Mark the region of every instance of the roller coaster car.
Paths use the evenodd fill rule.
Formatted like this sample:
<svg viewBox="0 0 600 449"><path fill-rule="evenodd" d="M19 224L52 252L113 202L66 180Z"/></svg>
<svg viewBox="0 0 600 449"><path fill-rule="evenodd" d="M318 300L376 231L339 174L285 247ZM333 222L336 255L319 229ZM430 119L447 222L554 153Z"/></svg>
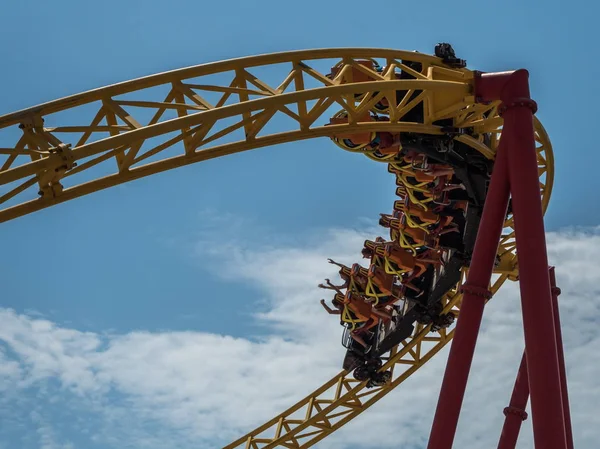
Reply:
<svg viewBox="0 0 600 449"><path fill-rule="evenodd" d="M458 225L459 232L449 237L441 236L437 240L442 250L442 264L429 264L426 270L409 280L418 290L404 289L404 308L394 308L392 321L380 321L377 326L360 334L367 345L366 349L350 337L348 328L344 333L343 343L347 350L343 365L346 370L353 371L356 379L370 382L367 386L381 385L391 379L390 372L381 372L382 356L412 334L416 323L431 325L432 332L451 325L455 318L452 313L443 313L441 298L460 282L462 268L469 265L493 166L493 162L471 147L455 138L459 134L473 134L471 129L455 129L451 118L432 123L442 128L443 135L435 135L412 133L400 133L398 151L387 153L395 155L391 161L388 156L385 161L390 163L390 172L397 174L398 194L402 197L413 195L415 201L426 203L428 210L418 214L413 230L430 230L434 220L430 210L441 217L452 217L452 221ZM449 167L454 171L450 184L462 184L465 188L446 191L442 202L427 197L433 187L425 173L414 174L415 167L411 167L413 175L399 175L392 166L406 166L408 154L418 154L429 163ZM357 147L374 150L378 141L366 133L359 137L355 134L335 137L349 140L345 148L356 151ZM420 63L402 59L401 71L396 72L396 79L413 79L424 69ZM449 45L441 44L436 49L436 55L444 60L446 64L456 67L464 67L464 61L457 58ZM405 122L424 123L424 103L419 101L400 119ZM365 71L352 66L350 74L344 74L341 82L365 82L374 78ZM373 108L376 113L386 114L387 106L383 100ZM378 72L383 72L371 61L360 61L361 65ZM396 104L400 103L410 91L402 90L396 92ZM338 115L330 124L346 123L348 118ZM387 117L374 115L366 121L387 120ZM408 101L417 97L422 92L415 89ZM339 75L340 66L332 70L332 78ZM490 145L490 135L485 135L483 144ZM425 186L426 190L411 188L411 184ZM394 217L398 218L401 207L395 207ZM408 277L400 274L406 282Z"/></svg>
<svg viewBox="0 0 600 449"><path fill-rule="evenodd" d="M451 247L443 251L443 263L439 266L429 265L424 273L411 281L421 292L405 289L406 308L395 311L391 322L382 322L362 335L368 347L364 348L350 337L347 329L343 342L347 349L343 365L345 370L354 371L355 378L368 381L372 387L388 380L389 374L379 372L382 356L413 333L415 323L430 325L432 332L448 326L454 321L455 315L442 313L441 298L460 281L462 267L469 265L472 252L475 242L493 163L471 147L455 139L456 134L470 131L452 129L453 123L449 121L437 121L434 125L441 126L446 135L434 135L411 133L400 133L400 145L402 149L390 163L404 164L404 156L411 151L426 157L429 163L450 166L455 173L451 183L464 185L465 189L448 192L446 196L450 203L461 203L463 212L453 217L460 230L458 237L460 250ZM408 70L402 70L396 75L400 79L415 79L413 73L422 71L422 64L409 61L401 61ZM423 103L419 102L401 120L420 123L424 121ZM338 138L347 138L364 148L373 140L373 134L359 137L355 134ZM459 65L462 61L456 59L447 48L441 48L440 53L449 63ZM455 213L442 206L429 204L437 209L436 213ZM331 120L331 124L346 123L348 118L339 116ZM396 91L396 99L399 104L408 91ZM364 121L387 120L386 116L375 118L371 116ZM369 81L369 76L361 78L357 72L355 81ZM410 99L419 95L421 91L415 91ZM399 184L401 190L406 191L407 187ZM353 67L353 71L365 73ZM489 145L489 136L484 136L487 140ZM425 219L432 218L423 214Z"/></svg>
<svg viewBox="0 0 600 449"><path fill-rule="evenodd" d="M466 201L461 206L460 210L464 210L464 215L459 211L439 208L437 212L458 213L458 217L463 216L465 220L459 225L464 251L449 250L443 251L443 263L440 267L429 266L424 274L413 280L413 284L422 291L419 295L407 288L406 295L406 307L401 311L396 310L390 323L382 323L362 336L368 346L367 350L350 338L345 338L344 343L347 349L343 365L344 369L354 372L354 376L359 380L368 380L370 386L382 385L390 375L379 371L381 364L381 357L395 346L410 336L414 330L415 323L427 325L431 324L431 330L435 331L452 324L455 318L452 313L443 314L441 300L446 293L460 282L461 269L469 264L481 217L482 207L487 191L489 176L488 165L471 166L464 161L470 153L470 148L461 148L461 143L457 142L455 154L444 157L427 152L428 156L447 164L448 159L455 170L456 179L467 187ZM414 145L416 150L432 150L439 144L423 137L412 136L422 147Z"/></svg>
<svg viewBox="0 0 600 449"><path fill-rule="evenodd" d="M352 143L345 142L350 148L368 144L373 140L373 132L354 133L342 132L334 135L335 138L350 142ZM338 113L338 114L330 119L329 125L347 124L349 120L347 115ZM367 123L375 121L377 120L368 112L360 116L357 120L358 123Z"/></svg>
<svg viewBox="0 0 600 449"><path fill-rule="evenodd" d="M330 136L331 140L342 149L355 152L360 150L365 151L372 151L374 156L382 158L387 156L396 154L400 149L394 134L387 132L372 132L374 131L352 132L342 131ZM356 119L356 123L367 123L377 121L387 121L388 117L373 115L368 111ZM350 121L345 111L340 111L334 117L330 118L329 126L334 125L346 124Z"/></svg>
<svg viewBox="0 0 600 449"><path fill-rule="evenodd" d="M441 164L451 167L454 171L456 179L465 186L468 198L459 198L460 192L452 192L453 200L467 200L475 206L482 206L486 194L487 186L494 163L468 145L456 140L451 136L439 136L411 133L401 133L400 142L404 152L400 153L397 158L398 163L403 163L403 154L408 151L413 151L425 155L431 163Z"/></svg>
<svg viewBox="0 0 600 449"><path fill-rule="evenodd" d="M454 320L454 314L443 314L440 300L445 293L460 281L460 273L461 263L454 263L451 268L447 266L440 270L434 270L433 266L428 266L428 273L420 277L416 285L425 291L424 298L413 300L406 297L403 307L395 307L392 320L388 322L380 321L378 325L361 335L368 347L364 348L350 337L348 328L344 332L343 343L347 350L343 363L343 369L353 372L355 378L362 381L369 380L368 386L375 386L384 384L389 380L390 372L380 372L381 363L381 357L412 334L416 323L427 325L432 324L431 330L436 331L452 324Z"/></svg>

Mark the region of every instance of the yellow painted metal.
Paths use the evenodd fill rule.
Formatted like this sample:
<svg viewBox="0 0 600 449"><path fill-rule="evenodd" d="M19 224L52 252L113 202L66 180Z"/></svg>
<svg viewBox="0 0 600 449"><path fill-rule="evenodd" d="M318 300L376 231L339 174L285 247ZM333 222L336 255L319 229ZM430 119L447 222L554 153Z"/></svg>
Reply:
<svg viewBox="0 0 600 449"><path fill-rule="evenodd" d="M280 447L309 448L341 427L366 410L413 374L451 341L454 331L443 329L438 332L430 332L430 326L417 325L412 336L393 349L390 356L384 364L383 369L392 370L392 381L384 386L366 389L365 382L356 381L347 371L342 371L309 395L282 413L251 432L228 445L223 449L239 449L243 448L266 449ZM446 294L443 300L444 312L452 311L458 314L462 295L455 289ZM491 287L492 293L496 293L509 276L499 275Z"/></svg>
<svg viewBox="0 0 600 449"><path fill-rule="evenodd" d="M452 119L455 128L472 129L472 134L460 134L454 138L469 145L490 159L494 158L502 123L497 111L498 104L485 105L475 104L472 94L473 71L446 67L439 58L414 52L383 49L323 49L273 54L235 59L177 70L109 86L40 105L0 117L0 211L0 223L109 187L182 166L244 151L299 140L360 132L410 132L441 135L444 131L433 123L441 119ZM368 389L343 371L283 413L225 448L310 447L361 413L412 375L452 339L453 330L431 331L419 325L412 336L393 349L385 367L394 370L390 385ZM537 118L535 123L540 179L540 193L546 210L553 185L553 156L550 140ZM506 280L518 278L512 218L508 218L499 249L500 261L492 291L496 292ZM363 123L358 120L384 98L388 101L389 120ZM422 100L424 105L425 123L404 122L401 118ZM442 299L446 310L459 311L461 298L457 286ZM341 108L349 115L348 124L326 125L328 119ZM278 116L288 117L288 128L269 131L269 121ZM357 62L366 58L381 61L382 73L375 72ZM415 80L397 80L393 74L397 68L414 74ZM367 74L373 81L352 83L353 69ZM357 151L378 162L387 163L394 156L380 157L371 151ZM406 60L421 63L421 71L415 71L406 65ZM97 176L103 165L115 172L107 176ZM260 79L251 72L266 70L269 79ZM326 75L333 66L340 68L332 80ZM400 101L395 101L398 90L407 92ZM484 139L484 132L492 136L491 142ZM174 156L167 151L173 147L176 151Z"/></svg>
<svg viewBox="0 0 600 449"><path fill-rule="evenodd" d="M330 136L341 129L368 131L383 130L440 133L439 126L400 122L399 117L414 106L415 100L404 101L390 110L391 120L386 123L357 123L357 119L369 111L378 99L385 97L394 105L397 90L421 91L421 98L433 104L462 105L471 94L471 84L465 81L470 72L465 70L449 70L457 76L437 78L431 67L444 68L438 58L411 52L380 49L327 49L284 53L236 59L177 70L86 92L0 117L0 139L3 149L0 155L0 221L4 221L115 185L188 164L252 149L303 139ZM417 80L396 80L391 75L383 77L355 62L366 58L378 58L389 68L403 66L402 60L419 61L424 68ZM339 111L340 105L349 117L349 125L324 126L333 108ZM343 77L357 68L371 73L374 81L353 84ZM287 115L289 128L269 133L267 124L276 115ZM51 157L50 150L62 142L71 146L57 157ZM336 78L330 80L325 74L337 63L343 67ZM97 178L101 166L116 167L114 174ZM274 75L263 81L251 72L273 70ZM182 148L179 154L168 153L171 147ZM357 104L353 101L357 95L364 99Z"/></svg>
<svg viewBox="0 0 600 449"><path fill-rule="evenodd" d="M443 329L438 332L430 332L430 327L418 325L411 336L391 351L390 356L382 369L392 370L392 380L388 385L367 389L365 382L358 382L346 371L341 372L311 394L268 422L225 447L225 449L251 448L256 449L268 449L280 447L308 448L320 441L356 417L407 379L452 340L454 330ZM499 245L500 262L494 271L494 280L489 289L495 294L506 280L518 280L518 267L512 217L505 222L505 229ZM535 126L540 179L540 186L544 210L546 210L553 185L553 157L552 148L547 135L539 121L535 118ZM444 313L452 311L458 315L462 296L457 289L464 281L467 271L463 269L463 276L460 283L443 297ZM493 154L497 147L498 139L494 137L487 148ZM498 132L502 122L496 121L494 127L485 132ZM492 109L498 105L489 105Z"/></svg>

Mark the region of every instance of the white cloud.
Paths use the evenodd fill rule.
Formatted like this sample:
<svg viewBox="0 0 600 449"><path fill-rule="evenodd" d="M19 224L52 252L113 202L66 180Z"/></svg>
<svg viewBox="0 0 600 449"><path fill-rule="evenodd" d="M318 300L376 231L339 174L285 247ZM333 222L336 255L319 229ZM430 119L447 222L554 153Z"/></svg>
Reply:
<svg viewBox="0 0 600 449"><path fill-rule="evenodd" d="M74 449L73 443L69 442L63 443L57 441L55 431L52 426L48 424L47 420L39 411L35 410L30 413L31 421L37 426L36 433L38 437L39 449Z"/></svg>
<svg viewBox="0 0 600 449"><path fill-rule="evenodd" d="M356 260L363 240L375 234L340 229L327 231L299 243L253 233L252 244L208 238L195 250L208 267L219 267L219 274L230 282L233 278L259 286L263 296L247 300L262 301L256 318L270 330L265 337L240 338L197 332L133 332L122 335L101 335L69 329L43 319L0 309L0 386L0 391L12 392L0 401L0 419L29 403L22 398L30 393L40 396L34 415L22 418L37 426L39 448L70 447L55 442L67 439L57 431L51 413L44 409L56 401L76 415L74 426L80 436L105 447L160 447L217 446L232 440L291 405L339 371L343 353L338 322L323 311L317 301L322 297L315 285L327 276L335 280L336 270L325 261L328 256L347 264ZM558 281L562 289L561 304L576 448L591 449L600 436L600 420L592 405L600 400L597 368L600 364L600 330L597 324L600 308L597 283L600 278L600 268L594 259L600 248L600 228L548 234L550 261L557 264ZM508 285L487 307L455 446L469 448L495 446L523 347L517 285ZM422 447L428 436L447 354L446 349L398 389L317 447ZM519 447L531 447L530 419L524 425ZM245 229L244 224L236 223L238 230ZM213 232L224 232L217 225ZM218 247L207 242L220 241Z"/></svg>

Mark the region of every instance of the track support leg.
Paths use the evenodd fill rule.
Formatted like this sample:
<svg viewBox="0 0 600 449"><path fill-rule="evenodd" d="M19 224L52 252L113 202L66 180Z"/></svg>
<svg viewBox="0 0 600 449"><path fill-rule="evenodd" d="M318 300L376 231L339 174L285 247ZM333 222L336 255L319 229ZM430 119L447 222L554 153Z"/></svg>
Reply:
<svg viewBox="0 0 600 449"><path fill-rule="evenodd" d="M527 419L527 414L525 410L529 397L529 392L528 375L526 355L524 351L521 361L510 402L508 407L504 409L505 420L497 449L515 449L522 422Z"/></svg>
<svg viewBox="0 0 600 449"><path fill-rule="evenodd" d="M489 286L508 205L509 193L507 149L506 151L507 139L502 135L484 208L471 263L466 282L462 289L464 293L451 347L428 445L428 449L451 449L455 434L481 321L486 298L490 297Z"/></svg>
<svg viewBox="0 0 600 449"><path fill-rule="evenodd" d="M464 295L431 432L428 449L451 449L455 434L484 307L484 303L505 215L509 192L512 196L512 206L519 267L520 285L527 365L535 445L536 449L567 449L565 418L567 414L563 409L562 392L566 385L565 375L559 367L558 323L551 292L540 189L533 117L537 107L530 97L527 70L487 74L477 73L475 77L475 96L478 102L502 101L499 111L504 118L502 134L467 281L463 288Z"/></svg>
<svg viewBox="0 0 600 449"><path fill-rule="evenodd" d="M556 284L555 267L549 267L549 273L553 304L553 312L556 336L556 342L558 353L558 359L560 375L563 412L565 427L567 449L574 449L568 392L567 380L561 329L558 302L558 298L560 291Z"/></svg>
<svg viewBox="0 0 600 449"><path fill-rule="evenodd" d="M503 101L504 115L503 133L511 133L511 145L507 147L510 183L519 269L519 274L525 341L535 445L537 449L566 449L566 439L562 405L560 376L552 298L549 279L547 254L541 201L533 119L536 104L530 99L527 70L521 70L509 73L484 75L479 78L479 88L485 92L489 86L489 91Z"/></svg>
<svg viewBox="0 0 600 449"><path fill-rule="evenodd" d="M524 352L509 406L503 410L506 417L499 444L497 449L514 449L516 445L521 424L527 417L525 410L529 396L529 390L527 364L526 356ZM552 296L553 312L556 335L556 341L558 352L558 358L560 374L563 416L565 424L566 439L567 449L573 449L573 441L568 393L566 371L563 348L558 303L558 295L560 295L560 289L556 286L555 267L549 267L549 274Z"/></svg>
<svg viewBox="0 0 600 449"><path fill-rule="evenodd" d="M504 118L502 135L510 135L511 145L507 146L509 176L517 251L519 264L519 274L525 342L535 446L538 449L566 449L566 436L562 402L561 383L552 296L550 286L542 207L540 193L538 166L533 121L536 106L530 96L527 70L519 70L514 72L477 74L475 80L475 94L480 102L502 100L501 112Z"/></svg>

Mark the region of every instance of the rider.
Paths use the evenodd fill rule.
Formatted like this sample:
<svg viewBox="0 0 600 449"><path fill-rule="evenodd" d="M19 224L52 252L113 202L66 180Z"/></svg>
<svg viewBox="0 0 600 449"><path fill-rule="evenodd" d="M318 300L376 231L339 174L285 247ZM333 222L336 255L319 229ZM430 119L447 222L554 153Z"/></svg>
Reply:
<svg viewBox="0 0 600 449"><path fill-rule="evenodd" d="M351 148L356 148L362 145L362 148L368 151L376 151L381 156L393 154L397 154L400 150L400 135L387 132L375 132L370 134L369 142L361 142L362 136L357 134L356 137L350 138L345 138L341 139L345 145Z"/></svg>
<svg viewBox="0 0 600 449"><path fill-rule="evenodd" d="M339 289L349 288L353 283L356 290L361 293L365 292L367 287L368 281L367 277L362 275L359 271L358 274L355 269L346 266L342 264L336 262L331 259L327 259L329 263L341 267L339 272L340 276L344 282L340 287L333 286L327 279L328 286L319 285L320 288L330 289L341 288Z"/></svg>
<svg viewBox="0 0 600 449"><path fill-rule="evenodd" d="M336 315L341 315L345 306L355 315L357 320L365 323L360 327L351 331L350 333L351 337L364 347L369 347L360 335L378 324L380 319L389 320L393 317L390 312L380 309L373 308L371 304L367 302L363 296L349 291L344 294L338 289L336 289L337 292L332 303L337 310L331 309L326 303L324 299L321 299L321 304L329 314Z"/></svg>
<svg viewBox="0 0 600 449"><path fill-rule="evenodd" d="M402 248L395 242L387 242L383 241L377 242L373 242L366 240L362 252L363 258L371 258L376 255L387 258L399 269L395 271L409 272L415 269L416 265L433 264L439 263L439 258L425 257L429 252L421 252L414 255L410 252Z"/></svg>

